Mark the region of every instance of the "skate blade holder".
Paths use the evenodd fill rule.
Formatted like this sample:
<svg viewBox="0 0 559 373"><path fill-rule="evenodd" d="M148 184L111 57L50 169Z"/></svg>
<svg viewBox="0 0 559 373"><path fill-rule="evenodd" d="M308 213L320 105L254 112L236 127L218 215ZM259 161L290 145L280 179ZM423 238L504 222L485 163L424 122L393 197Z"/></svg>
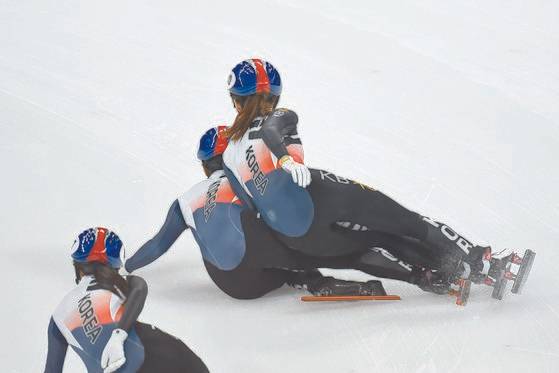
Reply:
<svg viewBox="0 0 559 373"><path fill-rule="evenodd" d="M487 278L486 280L486 284L494 287L492 294L492 297L499 300L503 299L505 289L508 281L513 281L513 285L511 291L514 294L520 294L531 270L535 257L535 253L531 250L526 250L523 257L521 257L515 253L511 254L504 268L499 271L495 279ZM517 265L518 269L516 273L511 271L511 265L513 264Z"/></svg>

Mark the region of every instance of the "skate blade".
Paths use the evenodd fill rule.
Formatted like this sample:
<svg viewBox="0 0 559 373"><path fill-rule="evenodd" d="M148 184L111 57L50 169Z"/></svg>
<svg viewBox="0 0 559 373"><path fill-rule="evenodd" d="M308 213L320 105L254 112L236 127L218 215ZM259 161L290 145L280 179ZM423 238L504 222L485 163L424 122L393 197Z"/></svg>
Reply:
<svg viewBox="0 0 559 373"><path fill-rule="evenodd" d="M511 292L515 294L521 294L523 288L527 280L531 270L535 257L536 253L530 250L526 250L521 264L515 279L512 287Z"/></svg>
<svg viewBox="0 0 559 373"><path fill-rule="evenodd" d="M309 302L316 302L339 301L353 301L374 300L401 300L400 296L394 295L380 295L374 296L376 295L368 296L314 296L302 296L300 301Z"/></svg>
<svg viewBox="0 0 559 373"><path fill-rule="evenodd" d="M508 280L505 276L506 269L501 269L495 279L495 281L493 285L493 290L491 295L493 299L501 300L503 299L505 292L507 286Z"/></svg>

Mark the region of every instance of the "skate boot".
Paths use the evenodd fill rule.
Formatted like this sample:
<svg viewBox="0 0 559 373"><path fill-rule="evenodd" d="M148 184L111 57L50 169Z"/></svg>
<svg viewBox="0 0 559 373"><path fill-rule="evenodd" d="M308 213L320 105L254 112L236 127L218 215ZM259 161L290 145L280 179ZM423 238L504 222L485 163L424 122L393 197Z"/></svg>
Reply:
<svg viewBox="0 0 559 373"><path fill-rule="evenodd" d="M471 281L459 278L454 275L449 275L442 271L431 270L427 269L418 269L414 269L414 277L416 278L411 281L414 282L424 291L442 295L450 295L456 297L456 304L463 306L467 303L469 295Z"/></svg>
<svg viewBox="0 0 559 373"><path fill-rule="evenodd" d="M447 294L456 297L456 304L462 306L467 304L470 292L472 282L478 284L484 283L489 273L491 266L491 247L476 246L470 249L469 254L463 259L456 261L447 261L445 267L446 271L442 271L442 273L450 273L447 280L448 286Z"/></svg>
<svg viewBox="0 0 559 373"><path fill-rule="evenodd" d="M519 294L521 291L529 275L536 254L530 250L526 250L523 257L520 257L517 253L513 252L500 258L492 257L490 259L490 267L487 276L483 278L483 282L477 282L493 287L492 297L499 300L503 299L508 281L513 281L513 285L511 291L514 294ZM518 270L514 274L512 271L512 266L517 266Z"/></svg>
<svg viewBox="0 0 559 373"><path fill-rule="evenodd" d="M342 280L327 276L329 277L323 277L309 282L306 287L309 292L316 296L358 296L381 295L386 295L386 292L380 281L374 280L363 282Z"/></svg>
<svg viewBox="0 0 559 373"><path fill-rule="evenodd" d="M462 274L458 277L469 280L476 284L483 284L489 275L492 265L494 266L498 263L492 260L491 247L476 246L472 248L471 247L469 255L462 261L463 270Z"/></svg>
<svg viewBox="0 0 559 373"><path fill-rule="evenodd" d="M316 296L353 296L386 295L386 292L381 282L377 280L373 280L365 282L340 280L329 276L325 277L316 269L293 272L293 276L291 280L287 282L288 285L299 289L304 289Z"/></svg>
<svg viewBox="0 0 559 373"><path fill-rule="evenodd" d="M442 272L434 271L434 270L414 268L414 275L415 279L414 283L416 283L418 287L425 291L441 295L449 293L450 287L449 276L442 275Z"/></svg>
<svg viewBox="0 0 559 373"><path fill-rule="evenodd" d="M290 278L286 282L287 285L297 289L307 289L308 284L319 280L324 277L317 269L312 269L308 270L290 270L291 274Z"/></svg>
<svg viewBox="0 0 559 373"><path fill-rule="evenodd" d="M460 277L471 281L476 284L483 284L493 287L492 297L499 300L503 298L507 283L510 280L514 281L512 289L512 293L517 294L521 291L526 281L529 274L536 254L532 250L527 250L522 258L514 252L499 258L492 256L491 247L485 247L477 246L470 250L470 253L463 263L464 271ZM518 265L518 270L516 274L512 272L512 265Z"/></svg>

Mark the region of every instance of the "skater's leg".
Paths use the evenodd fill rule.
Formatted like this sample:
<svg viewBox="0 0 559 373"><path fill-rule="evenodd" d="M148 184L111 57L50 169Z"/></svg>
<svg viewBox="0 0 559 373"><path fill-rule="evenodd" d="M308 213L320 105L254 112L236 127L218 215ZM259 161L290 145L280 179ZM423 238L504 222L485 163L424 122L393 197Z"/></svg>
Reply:
<svg viewBox="0 0 559 373"><path fill-rule="evenodd" d="M313 257L291 249L278 240L275 235L262 220L257 218L250 210L244 210L241 216L243 231L245 239L246 251L243 260L239 266L232 270L227 271L221 270L205 260L205 265L209 275L217 286L229 296L239 299L253 299L258 298L286 284L295 287L303 287L312 291L313 285L321 281L322 275L315 269L320 267L343 268L352 268L354 257ZM317 241L315 245L320 246L321 242Z"/></svg>
<svg viewBox="0 0 559 373"><path fill-rule="evenodd" d="M311 257L307 259L307 263L311 263L317 268L344 269L355 269L376 277L398 280L414 284L413 273L414 266L403 261L397 258L385 249L375 247L361 252L339 257Z"/></svg>
<svg viewBox="0 0 559 373"><path fill-rule="evenodd" d="M367 231L356 232L349 230L335 233L344 236L342 243L364 241L358 244L365 248L381 244L384 249L362 249L349 254L336 256L308 255L289 248L277 239L268 227L252 213L248 212L242 215L243 228L247 247L247 251L241 265L233 271L221 271L206 263L210 275L216 284L230 296L241 299L251 299L259 297L287 283L292 286L300 286L311 289L322 282L316 268L356 269L377 277L394 279L418 285L422 268L438 269L440 261L424 253L425 249L418 240L379 232ZM306 243L320 248L325 241L317 234L312 241L308 237ZM421 256L420 252L426 255Z"/></svg>
<svg viewBox="0 0 559 373"><path fill-rule="evenodd" d="M454 273L462 262L470 253L474 246L469 241L446 225L423 216L406 208L382 193L350 180L339 177L321 170L313 170L313 183L315 190L312 194L316 206L329 205L321 210L320 218L344 224L348 230L360 232L374 231L418 241L421 245L416 245L417 250L422 250L422 256L433 256L440 259L441 269L449 273Z"/></svg>
<svg viewBox="0 0 559 373"><path fill-rule="evenodd" d="M416 283L414 275L415 274L413 266L397 258L384 248L372 248L360 256L354 261L353 268L359 270L376 277L384 278L402 281L410 283Z"/></svg>
<svg viewBox="0 0 559 373"><path fill-rule="evenodd" d="M426 227L421 221L421 216L403 207L381 193L363 185L322 170L311 170L313 182L307 188L315 206L314 220L307 234L301 237L293 238L276 235L287 246L311 256L338 256L347 255L370 247L370 243L357 239L355 233L364 233L372 230L383 233L403 237L413 237L421 242L427 236ZM417 248L427 251L426 246Z"/></svg>
<svg viewBox="0 0 559 373"><path fill-rule="evenodd" d="M135 329L144 347L145 355L144 362L139 371L141 373L151 373L155 372L162 373L208 373L209 371L203 361L179 339L158 329L151 325L138 322L135 325Z"/></svg>
<svg viewBox="0 0 559 373"><path fill-rule="evenodd" d="M397 280L419 286L422 290L439 294L447 294L450 285L447 277L438 272L427 267L419 266L408 263L391 254L392 251L379 247L375 247L360 253L358 253L343 257L335 258L315 258L315 266L322 268L345 269L355 269L376 277ZM383 287L379 283L377 286Z"/></svg>
<svg viewBox="0 0 559 373"><path fill-rule="evenodd" d="M283 270L271 268L270 269L249 267L244 261L236 268L230 271L226 271L219 269L207 261L204 261L208 274L219 288L228 295L237 299L256 299L284 285L289 278L289 272Z"/></svg>
<svg viewBox="0 0 559 373"><path fill-rule="evenodd" d="M433 220L406 209L390 198L377 191L376 199L379 207L376 219L380 217L386 218L381 224L371 225L372 229L377 230L401 237L407 240L418 241L416 247L421 248L423 253L434 258L434 262L431 266L449 274L454 274L462 270L462 263L472 257L477 256L478 247L476 247L468 240L447 225ZM365 220L366 216L360 216L356 219L362 218Z"/></svg>
<svg viewBox="0 0 559 373"><path fill-rule="evenodd" d="M401 236L410 236L414 237L424 235L424 229L414 224L420 216L402 206L378 191L362 184L333 174L323 170L311 170L313 182L307 187L316 206L318 218L332 224L339 222L346 222L349 230L360 231L373 230Z"/></svg>
<svg viewBox="0 0 559 373"><path fill-rule="evenodd" d="M397 259L386 250L361 249L348 254L336 256L307 255L296 250L292 250L279 241L267 226L252 213L247 212L242 215L243 228L247 245L247 251L245 259L238 270L238 274L216 271L210 267L208 271L218 286L227 293L235 297L246 299L249 294L253 298L264 294L280 286L285 282L291 285L301 286L315 281L318 276L312 271L318 268L347 269L356 269L377 277L394 279L408 282L415 283L415 278L411 272L412 265L408 264L403 260ZM343 231L335 228L335 234L343 236L341 243L363 241L360 247L369 247L380 244L387 248L398 248L393 251L406 252L408 257L417 256L420 244L415 240L404 239L393 235L369 231L363 232ZM307 238L307 243L319 249L324 243L324 238L317 235L311 239ZM413 264L431 267L433 261L429 256L416 260ZM231 275L245 280L230 281L227 276ZM254 281L257 277L262 277L262 281ZM246 286L239 285L247 282ZM270 268L267 271L261 268ZM285 269L290 271L280 271Z"/></svg>
<svg viewBox="0 0 559 373"><path fill-rule="evenodd" d="M352 208L346 204L347 194L345 191L348 187L346 184L333 182L329 180L322 180L320 176L322 171L318 170L311 170L313 182L307 188L314 205L314 217L311 226L305 235L298 237L287 237L280 234L275 235L284 245L305 255L314 256L334 257L346 255L365 249L367 246L360 241L353 238L350 232L337 228L335 223L345 216Z"/></svg>
<svg viewBox="0 0 559 373"><path fill-rule="evenodd" d="M404 236L398 236L382 232L370 231L365 232L359 232L353 233L361 240L367 242L369 248L378 247L385 249L391 254L401 260L414 266L423 267L439 270L441 266L441 257L436 250L433 250L417 239Z"/></svg>
<svg viewBox="0 0 559 373"><path fill-rule="evenodd" d="M241 213L241 222L245 240L246 250L243 260L245 266L252 268L291 268L296 262L293 256L294 252L277 238L276 234L272 231L262 219L258 218L256 214L250 210L246 209Z"/></svg>
<svg viewBox="0 0 559 373"><path fill-rule="evenodd" d="M402 281L419 286L423 290L440 294L447 294L449 285L446 277L439 273L441 266L441 257L431 253L418 240L407 237L400 237L379 232L368 231L351 233L370 244L369 248L347 255L332 257L297 255L297 260L299 267L308 268L355 269L379 278L385 278ZM304 278L308 276L304 274L294 281L317 287L322 286L320 279Z"/></svg>
<svg viewBox="0 0 559 373"><path fill-rule="evenodd" d="M283 269L305 269L298 266L298 262L293 256L293 251L286 247L277 240L271 230L262 219L258 219L253 211L246 209L241 214L241 221L245 242L245 254L240 264L232 270L222 270L207 261L203 261L209 275L217 286L224 292L235 299L253 299L258 298L274 290L279 288L292 278L290 271Z"/></svg>

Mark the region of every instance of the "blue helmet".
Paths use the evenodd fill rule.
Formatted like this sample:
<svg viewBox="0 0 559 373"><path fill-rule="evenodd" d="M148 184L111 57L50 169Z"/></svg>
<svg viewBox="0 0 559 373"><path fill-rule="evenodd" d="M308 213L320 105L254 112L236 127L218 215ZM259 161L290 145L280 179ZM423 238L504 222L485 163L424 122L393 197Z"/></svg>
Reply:
<svg viewBox="0 0 559 373"><path fill-rule="evenodd" d="M107 264L116 269L120 268L122 264L120 257L120 251L123 245L118 235L106 228L97 227L84 230L75 240L72 248L74 251L71 256L74 261L79 263L98 262Z"/></svg>
<svg viewBox="0 0 559 373"><path fill-rule="evenodd" d="M228 144L228 140L225 134L227 127L223 125L221 126L213 127L204 133L200 140L198 149L197 156L200 161L205 161L210 159L216 156L223 154Z"/></svg>
<svg viewBox="0 0 559 373"><path fill-rule="evenodd" d="M241 96L248 96L257 93L270 93L271 95L278 96L281 94L282 87L280 75L272 64L260 59L249 59L241 62L235 66L229 74L228 83L229 92L234 95Z"/></svg>

